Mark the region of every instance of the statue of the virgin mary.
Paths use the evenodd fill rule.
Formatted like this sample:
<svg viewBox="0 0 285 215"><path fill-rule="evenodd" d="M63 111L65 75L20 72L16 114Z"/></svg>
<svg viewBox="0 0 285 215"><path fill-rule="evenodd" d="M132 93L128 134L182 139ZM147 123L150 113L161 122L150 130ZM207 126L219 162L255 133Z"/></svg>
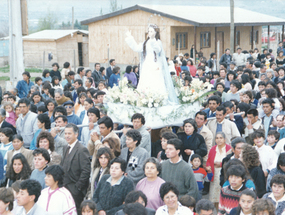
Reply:
<svg viewBox="0 0 285 215"><path fill-rule="evenodd" d="M151 23L148 28L148 36L146 40L141 44L137 44L130 32L127 32L126 35L127 36L125 40L131 49L137 52L141 52L140 69L140 80L137 89L139 91L150 90L154 92L159 92L163 94L168 94L168 102L171 104L177 104L178 100L176 95L171 77L166 60L165 54L160 39L160 31L157 25Z"/></svg>

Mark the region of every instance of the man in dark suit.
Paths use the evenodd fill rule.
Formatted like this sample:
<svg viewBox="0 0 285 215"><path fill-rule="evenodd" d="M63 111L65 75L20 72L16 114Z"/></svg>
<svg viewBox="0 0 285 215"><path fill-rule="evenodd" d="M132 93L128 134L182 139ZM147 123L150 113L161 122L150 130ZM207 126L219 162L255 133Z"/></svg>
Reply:
<svg viewBox="0 0 285 215"><path fill-rule="evenodd" d="M100 63L95 63L95 69L92 73L92 77L95 83L95 87L98 87L98 85L101 79L102 81L103 79L103 78L99 70L100 70Z"/></svg>
<svg viewBox="0 0 285 215"><path fill-rule="evenodd" d="M68 123L65 128L65 140L67 141L68 145L63 148L63 155L62 159L61 164L65 172L63 185L70 191L76 204L78 214L80 214L80 205L83 200L85 195L86 195L87 189L89 185L89 180L91 169L90 160L90 156L87 148L82 145L78 140L79 129L74 123Z"/></svg>
<svg viewBox="0 0 285 215"><path fill-rule="evenodd" d="M112 59L108 62L110 63L110 67L108 67L106 71L107 71L107 79L111 78L110 77L113 73L113 68L114 68L116 64L115 59Z"/></svg>
<svg viewBox="0 0 285 215"><path fill-rule="evenodd" d="M11 124L5 121L6 116L6 112L5 110L1 108L0 111L0 128L3 128L7 127L12 129L14 134L18 133L16 132L16 128Z"/></svg>

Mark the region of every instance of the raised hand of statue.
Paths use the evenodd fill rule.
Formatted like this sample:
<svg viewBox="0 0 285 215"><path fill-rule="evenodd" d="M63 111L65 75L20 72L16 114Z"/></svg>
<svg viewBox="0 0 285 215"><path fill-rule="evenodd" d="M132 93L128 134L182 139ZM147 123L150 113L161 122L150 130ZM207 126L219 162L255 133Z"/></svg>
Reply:
<svg viewBox="0 0 285 215"><path fill-rule="evenodd" d="M125 33L126 37L128 37L133 36L131 34L131 30L130 32L129 30Z"/></svg>

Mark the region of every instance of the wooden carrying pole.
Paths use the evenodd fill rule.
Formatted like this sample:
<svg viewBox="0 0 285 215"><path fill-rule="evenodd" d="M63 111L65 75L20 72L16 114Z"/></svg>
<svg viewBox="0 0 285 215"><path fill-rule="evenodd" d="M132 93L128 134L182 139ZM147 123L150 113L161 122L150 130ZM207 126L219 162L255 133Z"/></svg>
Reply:
<svg viewBox="0 0 285 215"><path fill-rule="evenodd" d="M230 50L232 55L234 52L234 31L235 33L234 24L234 0L230 0L230 22L231 20L230 27Z"/></svg>

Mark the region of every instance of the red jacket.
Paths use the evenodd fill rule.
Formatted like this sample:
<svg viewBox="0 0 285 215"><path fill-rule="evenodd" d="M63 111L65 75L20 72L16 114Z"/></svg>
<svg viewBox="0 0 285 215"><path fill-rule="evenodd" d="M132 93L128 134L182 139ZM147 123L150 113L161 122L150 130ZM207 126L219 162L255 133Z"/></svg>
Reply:
<svg viewBox="0 0 285 215"><path fill-rule="evenodd" d="M208 159L206 163L207 168L209 166L210 166L213 174L213 176L211 180L212 181L213 181L215 176L214 171L214 162L216 154L216 149L217 145L216 145L212 147L209 152ZM226 151L227 153L230 149L231 151L231 146L227 144L226 145ZM222 161L221 164L222 166Z"/></svg>

